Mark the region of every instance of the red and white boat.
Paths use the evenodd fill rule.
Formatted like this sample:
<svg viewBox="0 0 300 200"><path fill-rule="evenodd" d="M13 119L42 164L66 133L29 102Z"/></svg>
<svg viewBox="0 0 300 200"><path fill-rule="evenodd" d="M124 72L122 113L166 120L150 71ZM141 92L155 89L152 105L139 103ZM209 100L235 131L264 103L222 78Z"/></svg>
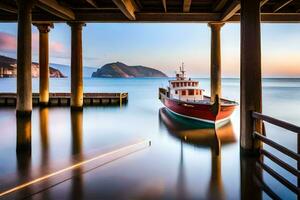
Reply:
<svg viewBox="0 0 300 200"><path fill-rule="evenodd" d="M169 80L169 86L166 88L159 88L159 98L168 110L180 116L193 119L198 120L209 123L217 123L229 119L235 108L238 104L234 101L229 100L217 97L215 102L211 102L211 98L203 95L204 90L199 88L199 82L191 79L186 78L184 69L182 65L179 73L176 73L176 80Z"/></svg>

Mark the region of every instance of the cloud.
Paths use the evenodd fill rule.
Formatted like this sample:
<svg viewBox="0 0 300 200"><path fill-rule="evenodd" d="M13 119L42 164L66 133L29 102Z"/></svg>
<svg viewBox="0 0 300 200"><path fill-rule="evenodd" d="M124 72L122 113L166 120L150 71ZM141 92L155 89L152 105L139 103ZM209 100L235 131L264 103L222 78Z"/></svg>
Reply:
<svg viewBox="0 0 300 200"><path fill-rule="evenodd" d="M1 52L12 53L16 53L17 49L17 38L15 35L4 32L0 32L0 50ZM59 42L51 40L49 43L50 53L50 55L55 57L56 56L68 57L69 53L66 48L65 45ZM39 50L39 33L37 32L33 32L32 35L32 50L33 54L38 54Z"/></svg>
<svg viewBox="0 0 300 200"><path fill-rule="evenodd" d="M50 40L49 43L50 56L59 57L70 57L68 52L67 49L63 43L52 40ZM33 32L32 35L32 48L34 53L38 53L39 45L39 33L37 32Z"/></svg>
<svg viewBox="0 0 300 200"><path fill-rule="evenodd" d="M8 33L2 32L0 32L0 51L10 53L12 52L16 52L17 46L17 41L16 36Z"/></svg>

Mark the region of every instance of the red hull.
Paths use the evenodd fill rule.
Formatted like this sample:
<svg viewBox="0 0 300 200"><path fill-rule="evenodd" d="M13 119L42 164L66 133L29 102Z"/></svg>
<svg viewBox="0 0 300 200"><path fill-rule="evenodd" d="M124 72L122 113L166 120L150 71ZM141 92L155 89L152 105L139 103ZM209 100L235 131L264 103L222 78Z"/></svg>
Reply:
<svg viewBox="0 0 300 200"><path fill-rule="evenodd" d="M162 102L168 109L176 114L186 117L211 123L216 123L214 122L222 121L228 119L233 112L236 106L237 105L233 103L231 104L221 104L221 106L220 110L216 116L212 113L213 108L212 104L190 103L180 101L172 99L169 98L164 95L161 95L161 100Z"/></svg>

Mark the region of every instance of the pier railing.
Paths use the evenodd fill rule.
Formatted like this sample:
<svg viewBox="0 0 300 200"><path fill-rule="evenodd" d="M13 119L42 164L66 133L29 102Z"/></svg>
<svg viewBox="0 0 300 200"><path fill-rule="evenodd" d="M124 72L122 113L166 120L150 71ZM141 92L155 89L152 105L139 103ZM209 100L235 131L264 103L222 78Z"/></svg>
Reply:
<svg viewBox="0 0 300 200"><path fill-rule="evenodd" d="M255 124L256 120L269 123L276 126L292 132L296 134L298 140L297 149L297 153L280 144L267 137L265 133L265 128L263 125L263 133L254 132L253 135L254 139L257 139L275 149L285 155L293 159L297 162L297 169L265 149L260 149L260 154L265 157L266 157L293 175L297 178L298 186L292 183L280 174L264 163L261 158L257 163L257 166L265 171L294 193L298 195L298 199L300 195L300 190L299 186L300 182L300 127L284 121L279 120L263 114L257 112L253 112L252 115Z"/></svg>

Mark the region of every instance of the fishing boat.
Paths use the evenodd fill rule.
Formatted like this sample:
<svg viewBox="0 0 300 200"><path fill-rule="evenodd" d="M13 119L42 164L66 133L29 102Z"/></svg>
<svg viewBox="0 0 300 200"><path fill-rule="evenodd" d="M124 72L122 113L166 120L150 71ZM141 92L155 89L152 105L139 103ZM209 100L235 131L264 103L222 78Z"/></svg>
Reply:
<svg viewBox="0 0 300 200"><path fill-rule="evenodd" d="M209 123L214 123L214 124L226 121L229 119L235 108L238 105L237 102L218 97L218 95L215 96L215 100L213 102L210 97L204 95L204 90L199 87L199 81L187 78L184 70L184 66L182 65L178 73L176 72L176 80L169 80L169 84L167 88L159 88L159 98L166 108L173 113L180 116Z"/></svg>

